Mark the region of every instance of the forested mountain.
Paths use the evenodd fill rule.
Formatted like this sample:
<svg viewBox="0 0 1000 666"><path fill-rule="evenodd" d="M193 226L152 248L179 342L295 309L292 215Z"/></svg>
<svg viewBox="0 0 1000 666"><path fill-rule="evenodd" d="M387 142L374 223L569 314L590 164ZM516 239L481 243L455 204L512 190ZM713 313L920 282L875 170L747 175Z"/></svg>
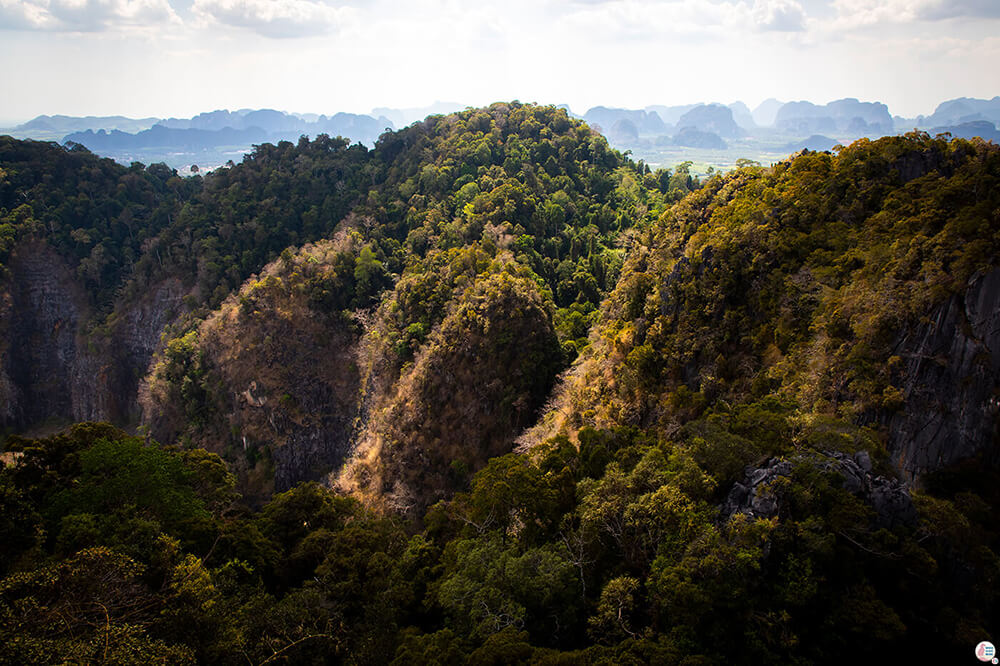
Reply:
<svg viewBox="0 0 1000 666"><path fill-rule="evenodd" d="M457 450L442 457L435 470L461 461L472 472L489 456L468 451L467 439L479 435L490 456L507 447L547 395L553 378L578 353L602 297L615 283L624 252L614 242L623 232L693 186L684 174L652 173L610 151L602 138L558 110L499 106L492 109L432 119L381 140L363 169L374 185L348 216L322 211L317 205L331 206L328 187L311 186L325 198L300 213L303 220L324 219L335 225L311 237L333 232L333 242L299 256L288 253L192 333L191 362L187 356L156 364L143 407L158 439L171 440L181 434L211 449L230 444L254 449L263 445L271 455L254 463L272 467L279 490L324 468L337 470L355 447L379 449L407 417L373 418L402 399L417 416L451 393L471 398L481 392L479 406L464 406L485 415L470 422L465 413L430 412L438 429L416 422L400 446L422 449L425 444ZM306 381L328 352L307 339L298 347L268 318L291 307L290 298L304 305L303 320L331 316L342 323L343 347L361 366L337 381L346 382L333 399L341 428L313 427L305 405L331 404L331 389L322 379ZM230 356L258 339L294 356L303 367L294 391L285 380L270 381L261 370L261 356L238 354L245 361L223 361L218 354ZM219 406L205 422L185 418L163 419L188 380L207 387L196 403ZM438 362L454 365L480 364L499 373L492 389L479 373L426 373ZM202 221L227 217L226 206L245 206L244 199L226 188L226 199L189 220L204 232ZM463 353L465 361L430 361L434 355L455 353L449 335L485 345ZM484 323L473 326L449 318L452 310L471 306ZM232 265L236 256L209 255L189 270ZM482 335L499 321L510 330L508 343ZM382 484L403 483L378 460L376 477ZM524 346L533 330L551 329L536 351ZM219 380L216 372L229 372L243 366L241 379ZM226 352L200 342L217 339L230 341ZM299 177L315 173L296 156ZM415 502L421 513L431 496L420 492ZM513 335L520 316L528 318L523 335ZM255 382L254 399L236 395ZM496 429L500 440L491 444L485 433ZM435 482L442 489L465 477ZM219 277L205 274L206 291ZM379 307L359 318L358 311L379 303ZM276 445L285 439L302 443L284 448ZM507 274L511 282L497 282L495 273ZM193 368L193 378L179 368ZM427 464L419 472L430 477Z"/></svg>
<svg viewBox="0 0 1000 666"><path fill-rule="evenodd" d="M0 663L165 661L171 663L835 663L919 656L923 662L953 663L1000 627L996 595L1000 551L996 396L1000 394L1000 151L994 143L912 134L856 142L834 154L803 151L772 167L746 166L702 183L681 169L654 171L610 149L605 139L561 109L511 103L434 117L380 137L373 149L324 136L258 147L241 164L184 180L162 165L123 167L77 148L0 139L1 415L7 432L0 485Z"/></svg>

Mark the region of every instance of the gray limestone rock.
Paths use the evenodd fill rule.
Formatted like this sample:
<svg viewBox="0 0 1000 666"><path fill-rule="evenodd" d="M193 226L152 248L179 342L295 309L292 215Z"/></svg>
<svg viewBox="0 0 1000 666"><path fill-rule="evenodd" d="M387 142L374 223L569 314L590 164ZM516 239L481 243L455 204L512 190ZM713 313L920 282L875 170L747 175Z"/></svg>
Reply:
<svg viewBox="0 0 1000 666"><path fill-rule="evenodd" d="M742 513L753 517L768 518L781 514L782 499L774 484L780 477L790 477L794 463L805 462L812 464L826 471L837 473L842 477L844 488L870 505L875 511L877 524L882 527L892 527L898 525L913 525L917 517L908 489L898 480L872 475L870 458L865 451L852 456L838 452L824 452L812 454L800 454L789 460L772 458L759 467L747 467L743 480L734 484L720 510L723 519L727 519L736 513ZM858 460L867 464L867 469Z"/></svg>
<svg viewBox="0 0 1000 666"><path fill-rule="evenodd" d="M117 303L111 326L100 333L87 332L94 316L75 273L63 258L44 243L31 243L18 248L11 260L10 293L0 311L0 330L7 330L5 345L0 345L0 396L6 403L0 411L0 425L15 428L29 427L51 419L70 421L109 420L118 423L135 423L139 415L137 398L139 379L144 376L163 329L182 312L183 287L176 278L153 285L137 298Z"/></svg>
<svg viewBox="0 0 1000 666"><path fill-rule="evenodd" d="M965 291L955 295L935 310L925 323L909 330L898 339L893 352L904 361L900 381L906 408L895 413L879 413L866 418L883 424L888 429L890 458L904 480L916 483L923 474L983 453L989 463L999 462L996 443L1000 388L1000 269L987 274L974 276Z"/></svg>

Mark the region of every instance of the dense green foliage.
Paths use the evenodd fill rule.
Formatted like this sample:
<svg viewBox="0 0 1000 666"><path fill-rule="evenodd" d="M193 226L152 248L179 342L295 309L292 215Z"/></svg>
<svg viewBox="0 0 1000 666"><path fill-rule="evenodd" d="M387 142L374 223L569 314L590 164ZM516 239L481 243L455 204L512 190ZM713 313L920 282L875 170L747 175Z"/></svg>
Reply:
<svg viewBox="0 0 1000 666"><path fill-rule="evenodd" d="M752 519L740 515L720 524L714 499L729 470L726 455L713 455L697 435L667 445L633 430L579 431L579 448L558 437L528 455L494 457L475 477L469 491L432 507L420 532L310 483L277 495L257 513L243 509L222 460L211 454L158 447L100 424L82 424L49 439L11 441L17 460L0 472L3 525L0 576L0 662L24 664L63 661L202 663L653 663L839 663L846 645L859 660L913 653L943 662L965 651L995 623L998 533L992 519L999 499L994 486L978 496L959 490L965 482L954 474L918 500L922 517L914 526L879 527L866 505L841 487L839 477L802 461L785 480L786 509L780 519ZM773 452L809 439L815 427L795 427L782 405L770 402L712 418L700 433L718 442L735 438L755 450Z"/></svg>
<svg viewBox="0 0 1000 666"><path fill-rule="evenodd" d="M433 248L445 250L477 243L487 255L506 248L541 278L557 307L556 322L570 360L586 342L586 333L603 296L615 285L623 261L622 232L646 221L699 185L684 169L675 174L628 161L609 149L605 139L558 109L502 104L430 120L385 138L375 149L387 171L387 186L376 201L369 197L369 209L377 219L388 219L405 229L405 247L410 251L405 273L429 275L442 261L434 258ZM403 321L408 325L442 317L429 309L421 319ZM432 263L416 261L424 253ZM434 300L421 307L434 307Z"/></svg>
<svg viewBox="0 0 1000 666"><path fill-rule="evenodd" d="M297 145L287 142L260 145L238 165L220 169L199 180L201 186L158 239L160 254L146 257L145 275L155 275L163 262L168 270L196 280L197 287L208 303L216 305L253 273L275 258L287 247L328 236L362 196L371 166L367 149L360 144L351 146L343 139L320 136L314 140L302 139Z"/></svg>

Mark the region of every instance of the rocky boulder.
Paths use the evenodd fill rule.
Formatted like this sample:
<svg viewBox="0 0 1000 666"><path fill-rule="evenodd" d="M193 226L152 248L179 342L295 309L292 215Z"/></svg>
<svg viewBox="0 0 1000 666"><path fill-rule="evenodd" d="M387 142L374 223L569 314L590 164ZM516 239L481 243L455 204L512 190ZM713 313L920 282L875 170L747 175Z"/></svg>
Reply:
<svg viewBox="0 0 1000 666"><path fill-rule="evenodd" d="M876 516L876 523L881 527L892 527L898 525L913 525L916 520L916 510L906 486L897 480L874 474L870 457L866 451L859 451L852 456L844 453L827 451L810 455L802 454L789 459L773 458L759 467L748 467L742 480L734 484L721 508L721 516L726 519L739 512L754 517L767 518L780 515L782 510L782 496L775 483L777 479L790 477L795 465L803 462L828 472L832 472L841 476L843 488L872 507Z"/></svg>

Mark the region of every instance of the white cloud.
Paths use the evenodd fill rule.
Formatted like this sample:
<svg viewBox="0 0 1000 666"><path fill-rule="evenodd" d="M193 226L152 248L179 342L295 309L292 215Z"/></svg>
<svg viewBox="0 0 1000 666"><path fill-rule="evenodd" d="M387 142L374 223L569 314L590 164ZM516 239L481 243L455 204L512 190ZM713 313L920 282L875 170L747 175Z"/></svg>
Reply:
<svg viewBox="0 0 1000 666"><path fill-rule="evenodd" d="M737 38L745 32L798 32L806 30L806 13L798 0L573 0L569 3L552 0L549 9L550 13L559 15L559 20L571 29L585 32L605 41L614 41L622 39L647 39L651 40L680 39L687 41L698 41Z"/></svg>
<svg viewBox="0 0 1000 666"><path fill-rule="evenodd" d="M22 0L0 0L0 29L45 29L54 24L55 20L46 8L32 2L26 2Z"/></svg>
<svg viewBox="0 0 1000 666"><path fill-rule="evenodd" d="M349 19L353 9L333 6L321 0L194 0L193 11L207 22L251 30L265 36L275 38L290 38L319 35L335 31Z"/></svg>
<svg viewBox="0 0 1000 666"><path fill-rule="evenodd" d="M927 0L834 0L833 5L837 15L832 24L837 29L852 29L893 22L907 23L915 20L917 5Z"/></svg>
<svg viewBox="0 0 1000 666"><path fill-rule="evenodd" d="M713 35L720 36L728 26L747 20L747 7L741 3L725 2L709 2L705 0L673 0L666 2L654 2L646 0L618 0L618 1L570 3L567 7L559 3L552 3L550 11L558 16L560 23L572 31L578 31L604 41L618 41L622 39L637 39L694 38Z"/></svg>
<svg viewBox="0 0 1000 666"><path fill-rule="evenodd" d="M805 12L797 0L755 0L752 15L759 29L763 30L789 32L805 30Z"/></svg>
<svg viewBox="0 0 1000 666"><path fill-rule="evenodd" d="M100 31L116 27L150 27L176 23L181 21L167 0L0 0L0 29L16 29L91 32Z"/></svg>

